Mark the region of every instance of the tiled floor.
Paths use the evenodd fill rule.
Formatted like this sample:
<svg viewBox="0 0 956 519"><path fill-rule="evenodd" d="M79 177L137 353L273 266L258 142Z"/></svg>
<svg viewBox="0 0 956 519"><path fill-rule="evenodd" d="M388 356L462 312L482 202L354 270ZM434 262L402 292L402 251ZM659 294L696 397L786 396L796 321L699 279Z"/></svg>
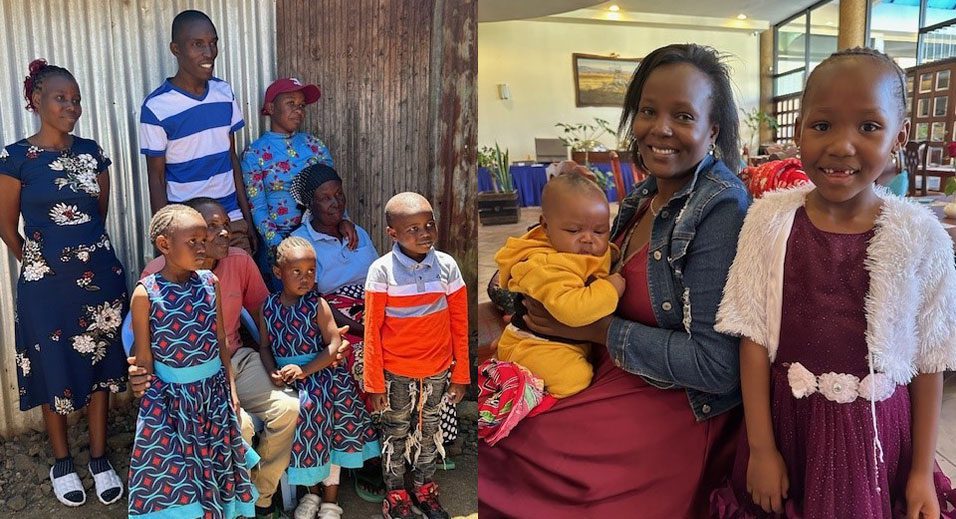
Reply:
<svg viewBox="0 0 956 519"><path fill-rule="evenodd" d="M478 234L479 254L478 265L479 287L479 302L489 301L485 288L496 269L493 255L505 242L508 236L519 236L531 225L537 222L540 215L540 208L536 207L521 208L521 219L518 224L494 226L480 226ZM937 460L946 474L956 480L956 373L949 373L945 385L938 441ZM617 214L617 204L611 204L612 213Z"/></svg>

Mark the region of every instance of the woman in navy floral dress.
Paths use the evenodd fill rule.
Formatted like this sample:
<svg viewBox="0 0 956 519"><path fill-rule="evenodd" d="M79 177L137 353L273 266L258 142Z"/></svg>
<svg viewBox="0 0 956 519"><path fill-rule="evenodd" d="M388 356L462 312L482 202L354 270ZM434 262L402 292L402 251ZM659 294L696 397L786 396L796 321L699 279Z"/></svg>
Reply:
<svg viewBox="0 0 956 519"><path fill-rule="evenodd" d="M88 406L91 465L98 498L107 505L122 497L122 486L105 455L109 394L126 390L126 365L119 332L127 300L124 272L114 253L104 225L109 196L108 158L94 141L70 135L81 112L78 86L69 71L35 60L24 85L29 109L39 114L41 126L37 134L9 145L0 151L0 237L22 265L17 287L16 338L16 360L21 411L41 406L56 462L50 473L56 497L70 507L85 503L85 493L69 456L66 415ZM24 236L18 234L19 215L24 218Z"/></svg>

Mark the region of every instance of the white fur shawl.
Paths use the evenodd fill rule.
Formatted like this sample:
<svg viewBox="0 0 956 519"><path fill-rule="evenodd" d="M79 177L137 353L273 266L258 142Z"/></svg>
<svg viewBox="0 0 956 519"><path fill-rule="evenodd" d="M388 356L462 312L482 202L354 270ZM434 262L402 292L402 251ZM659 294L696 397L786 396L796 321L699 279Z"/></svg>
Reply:
<svg viewBox="0 0 956 519"><path fill-rule="evenodd" d="M864 303L867 326L866 339L874 368L890 377L898 384L907 384L917 373L932 373L956 368L956 272L952 240L929 209L889 194L879 188L878 193L884 200L883 208L876 221L875 234L868 245L865 266L870 275L869 291ZM720 332L749 338L767 348L770 359L774 359L778 347L782 307L783 269L787 243L796 210L805 203L806 195L814 188L812 184L766 195L751 206L741 230L736 257L730 271L718 312L715 329Z"/></svg>

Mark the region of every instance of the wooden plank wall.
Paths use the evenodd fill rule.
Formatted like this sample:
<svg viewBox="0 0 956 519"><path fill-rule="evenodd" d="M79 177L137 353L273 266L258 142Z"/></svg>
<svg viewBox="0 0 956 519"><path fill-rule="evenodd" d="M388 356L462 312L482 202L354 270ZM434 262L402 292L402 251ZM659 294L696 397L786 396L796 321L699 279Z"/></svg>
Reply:
<svg viewBox="0 0 956 519"><path fill-rule="evenodd" d="M431 201L438 215L441 236L438 248L454 255L464 273L474 310L477 288L477 239L475 147L477 122L476 97L477 51L476 0L278 0L276 9L277 53L278 73L321 85L322 96L317 105L307 109L306 129L318 136L328 145L345 185L351 218L368 231L382 254L392 246L385 232L384 205L393 194L407 190L420 192Z"/></svg>

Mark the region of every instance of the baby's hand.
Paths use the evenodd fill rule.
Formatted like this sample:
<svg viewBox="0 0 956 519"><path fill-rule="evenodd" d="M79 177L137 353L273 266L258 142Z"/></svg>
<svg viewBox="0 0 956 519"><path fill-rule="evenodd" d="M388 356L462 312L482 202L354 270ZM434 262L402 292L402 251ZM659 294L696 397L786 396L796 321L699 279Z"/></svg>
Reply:
<svg viewBox="0 0 956 519"><path fill-rule="evenodd" d="M619 297L623 295L625 288L626 282L622 275L618 273L614 273L609 275L606 279L613 285Z"/></svg>
<svg viewBox="0 0 956 519"><path fill-rule="evenodd" d="M281 374L279 370L275 370L269 374L270 379L273 384L277 387L284 387L286 384L282 374Z"/></svg>
<svg viewBox="0 0 956 519"><path fill-rule="evenodd" d="M451 383L447 389L447 393L450 403L454 405L460 402L464 395L467 389L465 385L456 383Z"/></svg>
<svg viewBox="0 0 956 519"><path fill-rule="evenodd" d="M291 384L295 381L304 379L305 377L301 367L297 365L293 364L289 364L278 370L286 383Z"/></svg>
<svg viewBox="0 0 956 519"><path fill-rule="evenodd" d="M384 393L368 393L370 402L372 407L372 412L380 412L385 411L388 405L387 395Z"/></svg>

